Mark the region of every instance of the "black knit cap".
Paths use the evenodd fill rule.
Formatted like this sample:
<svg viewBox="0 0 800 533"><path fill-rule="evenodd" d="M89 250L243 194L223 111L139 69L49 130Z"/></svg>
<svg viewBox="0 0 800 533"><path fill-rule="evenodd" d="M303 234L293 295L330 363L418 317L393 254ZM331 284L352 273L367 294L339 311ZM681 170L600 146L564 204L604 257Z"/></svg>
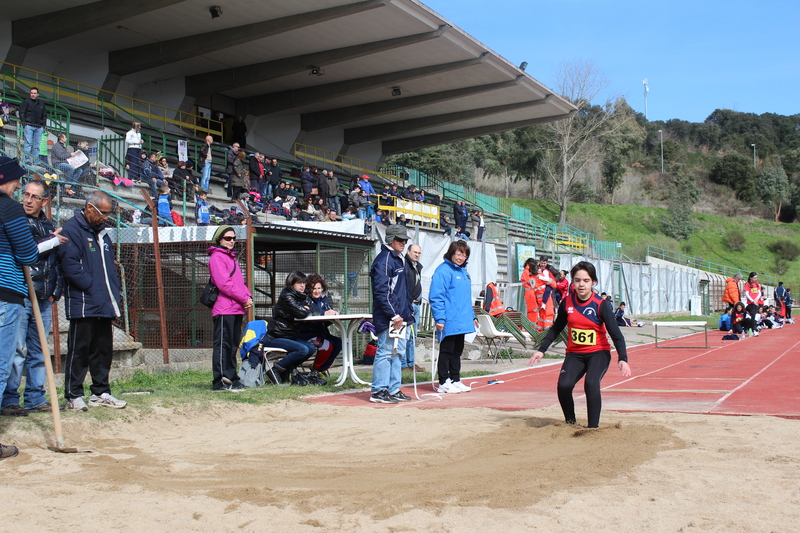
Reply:
<svg viewBox="0 0 800 533"><path fill-rule="evenodd" d="M16 179L19 179L26 175L25 169L19 164L19 160L16 158L4 157L0 157L0 185L7 183Z"/></svg>

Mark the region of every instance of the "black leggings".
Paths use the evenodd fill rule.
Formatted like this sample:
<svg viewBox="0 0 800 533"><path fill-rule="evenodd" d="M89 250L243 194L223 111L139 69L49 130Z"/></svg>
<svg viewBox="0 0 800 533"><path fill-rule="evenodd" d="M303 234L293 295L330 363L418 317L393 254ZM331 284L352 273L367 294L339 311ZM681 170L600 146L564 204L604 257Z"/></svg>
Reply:
<svg viewBox="0 0 800 533"><path fill-rule="evenodd" d="M588 416L588 428L598 428L602 403L600 389L600 383L609 367L611 359L610 351L601 350L596 352L586 353L567 353L558 379L558 397L566 422L572 424L576 423L574 403L572 392L577 382L585 376L584 390L586 397Z"/></svg>
<svg viewBox="0 0 800 533"><path fill-rule="evenodd" d="M457 334L445 337L440 343L439 348L438 371L440 384L444 384L448 378L453 382L460 382L461 357L464 347L464 340L465 334Z"/></svg>
<svg viewBox="0 0 800 533"><path fill-rule="evenodd" d="M744 318L740 323L732 324L732 329L733 333L740 334L747 330L756 330L756 325L752 318Z"/></svg>

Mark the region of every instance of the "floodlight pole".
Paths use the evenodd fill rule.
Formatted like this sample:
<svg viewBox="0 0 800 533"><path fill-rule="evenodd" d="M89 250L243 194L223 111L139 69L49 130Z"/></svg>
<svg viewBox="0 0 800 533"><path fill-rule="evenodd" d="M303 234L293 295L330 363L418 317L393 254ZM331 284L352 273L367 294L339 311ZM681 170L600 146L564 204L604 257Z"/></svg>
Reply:
<svg viewBox="0 0 800 533"><path fill-rule="evenodd" d="M751 144L751 146L753 149L753 159L754 169L757 168L756 150L756 146L755 144Z"/></svg>
<svg viewBox="0 0 800 533"><path fill-rule="evenodd" d="M647 121L648 117L648 105L647 98L649 90L648 81L646 77L644 80L643 78L644 94L645 114L645 118Z"/></svg>
<svg viewBox="0 0 800 533"><path fill-rule="evenodd" d="M660 138L660 143L661 163L661 172L663 175L664 171L664 164L663 143L663 134L662 130L658 130L658 131Z"/></svg>

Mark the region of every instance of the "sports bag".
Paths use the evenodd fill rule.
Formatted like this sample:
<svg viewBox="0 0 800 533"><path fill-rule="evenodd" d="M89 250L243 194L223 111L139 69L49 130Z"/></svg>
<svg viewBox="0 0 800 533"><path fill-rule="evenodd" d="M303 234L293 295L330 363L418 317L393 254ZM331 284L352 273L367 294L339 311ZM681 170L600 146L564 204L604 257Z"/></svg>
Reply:
<svg viewBox="0 0 800 533"><path fill-rule="evenodd" d="M212 308L217 300L219 292L218 287L213 283L210 280L204 287L199 298L199 302L203 305L209 308ZM235 272L236 267L236 263L234 263L234 266L229 277L232 277Z"/></svg>

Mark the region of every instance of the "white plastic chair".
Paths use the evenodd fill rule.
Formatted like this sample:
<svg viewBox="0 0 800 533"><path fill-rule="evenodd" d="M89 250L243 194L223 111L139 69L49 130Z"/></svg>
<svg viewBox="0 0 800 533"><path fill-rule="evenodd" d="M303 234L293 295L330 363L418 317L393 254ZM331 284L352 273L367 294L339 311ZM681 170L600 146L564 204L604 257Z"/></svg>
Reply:
<svg viewBox="0 0 800 533"><path fill-rule="evenodd" d="M511 337L512 339L512 334L499 331L495 326L491 316L486 314L479 314L477 317L481 333L485 340L487 345L489 356L494 358L494 363L496 363L499 355L499 351L505 349L506 344ZM510 363L512 362L510 354L507 350L506 353Z"/></svg>

